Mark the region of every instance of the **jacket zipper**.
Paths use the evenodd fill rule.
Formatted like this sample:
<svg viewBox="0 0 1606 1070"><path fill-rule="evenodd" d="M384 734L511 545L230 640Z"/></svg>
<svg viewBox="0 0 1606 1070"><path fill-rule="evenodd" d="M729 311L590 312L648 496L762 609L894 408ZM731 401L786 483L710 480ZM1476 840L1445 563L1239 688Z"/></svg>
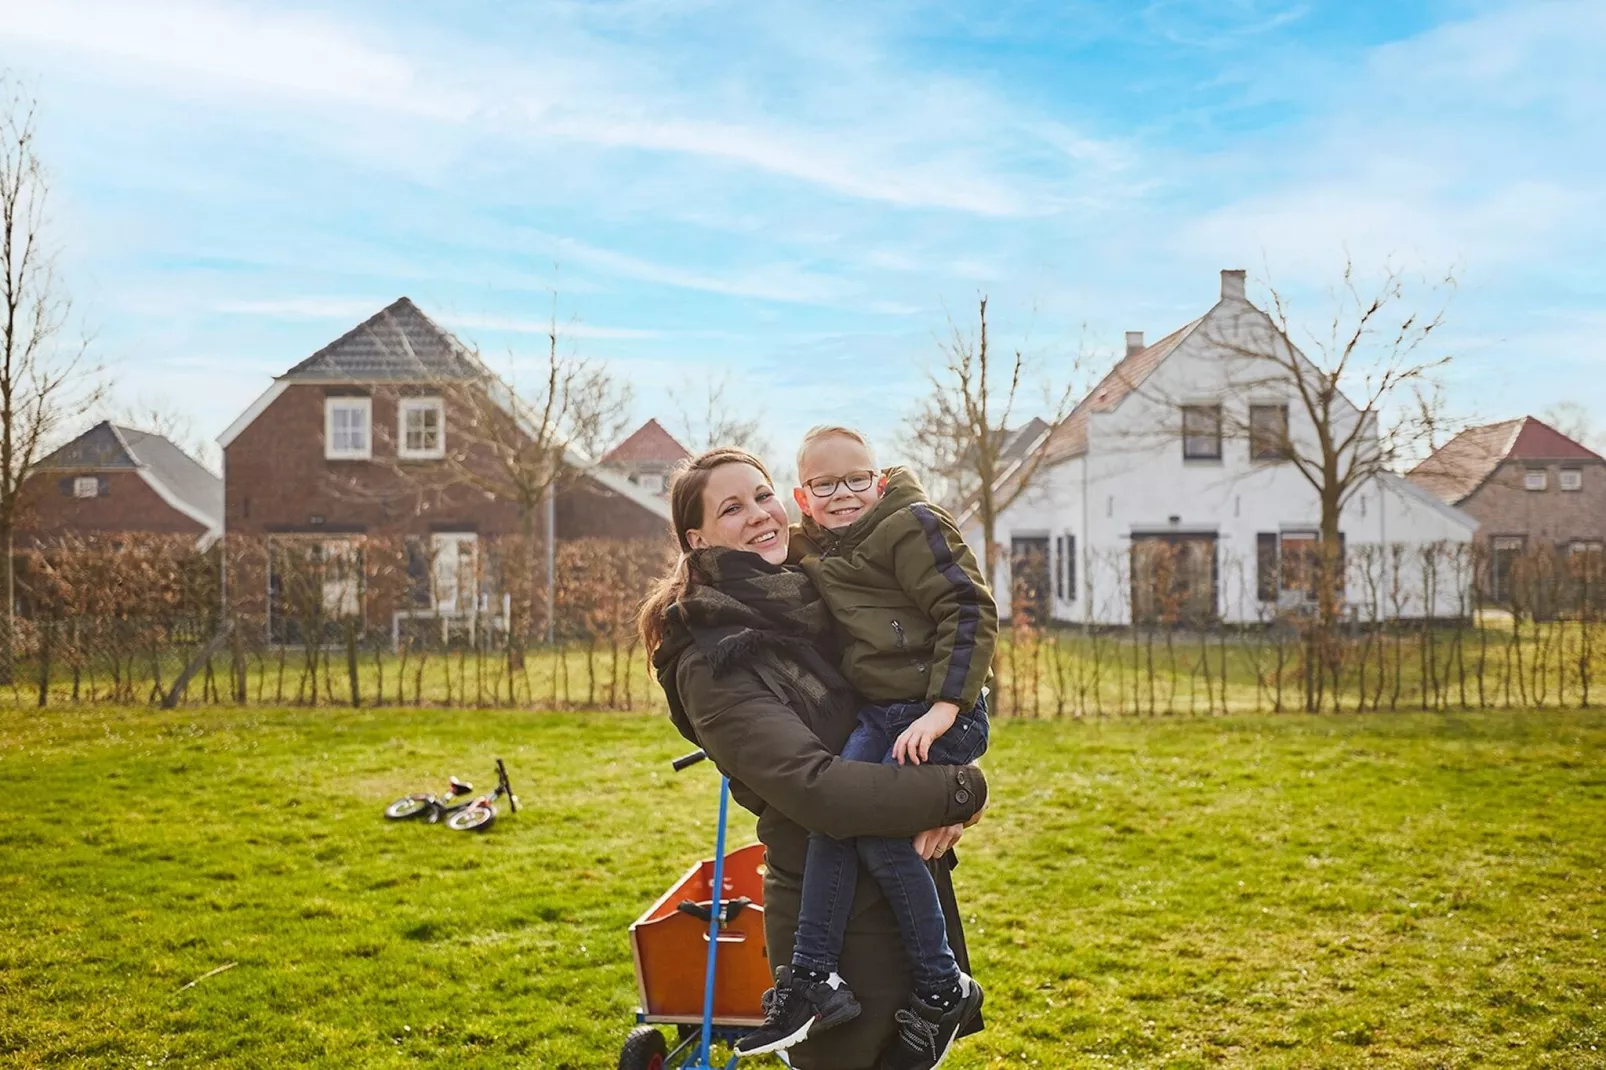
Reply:
<svg viewBox="0 0 1606 1070"><path fill-rule="evenodd" d="M894 618L891 622L891 626L896 634L896 645L898 650L903 651L907 650L906 636L901 623Z"/></svg>

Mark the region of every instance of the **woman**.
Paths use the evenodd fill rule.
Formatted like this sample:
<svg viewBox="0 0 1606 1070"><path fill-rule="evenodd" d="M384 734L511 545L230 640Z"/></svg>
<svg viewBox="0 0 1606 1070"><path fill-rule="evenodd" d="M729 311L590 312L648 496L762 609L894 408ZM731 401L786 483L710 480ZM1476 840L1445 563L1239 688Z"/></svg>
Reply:
<svg viewBox="0 0 1606 1070"><path fill-rule="evenodd" d="M766 849L765 904L767 951L772 965L791 962L808 831L839 838L911 836L933 866L956 959L968 970L968 960L951 881L952 845L986 801L987 783L976 766L893 766L843 761L836 755L855 726L859 700L836 670L829 646L830 622L825 606L801 572L787 568L788 520L761 461L744 451L726 448L705 452L678 474L670 490L672 519L681 555L642 608L641 629L678 729L703 748L730 779L733 798L758 816L757 832ZM895 918L874 880L861 868L839 968L863 1007L859 1018L790 1049L788 1058L801 1070L872 1070L897 1029L893 1014L906 1004L911 978Z"/></svg>

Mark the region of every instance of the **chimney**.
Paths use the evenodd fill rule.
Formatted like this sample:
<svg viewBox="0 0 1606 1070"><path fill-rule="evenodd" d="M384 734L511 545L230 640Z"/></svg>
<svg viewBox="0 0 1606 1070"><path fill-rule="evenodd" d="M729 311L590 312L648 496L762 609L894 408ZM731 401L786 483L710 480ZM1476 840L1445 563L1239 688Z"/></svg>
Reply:
<svg viewBox="0 0 1606 1070"><path fill-rule="evenodd" d="M1126 355L1129 357L1145 348L1144 339L1144 333L1141 331L1128 331L1125 333Z"/></svg>
<svg viewBox="0 0 1606 1070"><path fill-rule="evenodd" d="M1221 270L1221 295L1222 299L1246 300L1246 270Z"/></svg>

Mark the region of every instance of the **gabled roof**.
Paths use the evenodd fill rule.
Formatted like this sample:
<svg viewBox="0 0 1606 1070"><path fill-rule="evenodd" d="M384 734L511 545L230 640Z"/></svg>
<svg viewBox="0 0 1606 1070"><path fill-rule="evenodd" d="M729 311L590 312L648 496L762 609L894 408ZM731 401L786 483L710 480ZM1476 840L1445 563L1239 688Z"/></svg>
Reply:
<svg viewBox="0 0 1606 1070"><path fill-rule="evenodd" d="M1469 428L1457 435L1410 471L1406 478L1451 505L1462 502L1478 489L1501 464L1509 460L1530 461L1604 461L1601 456L1531 416Z"/></svg>
<svg viewBox="0 0 1606 1070"><path fill-rule="evenodd" d="M102 421L42 460L36 467L42 471L136 471L169 505L205 526L210 535L221 531L224 502L223 481L163 435Z"/></svg>
<svg viewBox="0 0 1606 1070"><path fill-rule="evenodd" d="M1007 431L999 456L1003 461L1010 462L1020 459L1050 428L1050 423L1040 417L1035 417L1020 427Z"/></svg>
<svg viewBox="0 0 1606 1070"><path fill-rule="evenodd" d="M1202 316L1150 346L1127 355L1115 366L1050 434L1043 446L1044 455L1040 463L1049 464L1086 453L1088 421L1091 414L1113 411L1122 400L1138 388L1160 365L1203 321Z"/></svg>
<svg viewBox="0 0 1606 1070"><path fill-rule="evenodd" d="M602 459L603 464L625 464L645 462L671 463L690 458L692 454L654 419L650 419L606 454Z"/></svg>
<svg viewBox="0 0 1606 1070"><path fill-rule="evenodd" d="M432 321L404 296L279 376L280 381L386 381L471 379L486 373L482 365L458 339Z"/></svg>
<svg viewBox="0 0 1606 1070"><path fill-rule="evenodd" d="M325 382L479 381L495 404L525 426L510 387L484 366L459 340L420 311L407 297L403 297L285 372L218 437L219 445L225 449L293 384ZM571 446L564 449L564 462L604 487L624 497L661 518L669 520L669 503L639 488L621 475L599 467L593 459Z"/></svg>

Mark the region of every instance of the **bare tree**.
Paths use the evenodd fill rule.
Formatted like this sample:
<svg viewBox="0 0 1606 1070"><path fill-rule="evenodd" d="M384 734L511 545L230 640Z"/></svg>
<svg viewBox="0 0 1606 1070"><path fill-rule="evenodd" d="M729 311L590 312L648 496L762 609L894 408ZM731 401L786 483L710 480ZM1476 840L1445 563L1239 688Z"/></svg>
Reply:
<svg viewBox="0 0 1606 1070"><path fill-rule="evenodd" d="M73 306L56 270L55 253L48 240L50 178L37 150L36 101L9 76L0 74L0 540L4 545L4 621L0 644L0 679L10 680L14 669L16 592L15 533L25 502L24 486L48 447L64 429L86 414L98 398L97 375L87 362L87 341L70 341L66 336Z"/></svg>
<svg viewBox="0 0 1606 1070"><path fill-rule="evenodd" d="M503 581L511 597L512 619L508 622L509 656L515 666L521 665L525 642L548 633L551 623L550 598L553 587L553 512L556 496L569 482L582 476L603 445L619 437L630 409L630 387L617 381L605 367L563 350L555 310L549 324L545 356L528 367L516 358L507 376L497 375L475 357L473 375L429 384L444 400L451 426L439 465L419 466L399 462L394 466L404 485L423 490L472 489L513 507L520 525L515 568L504 555ZM421 432L401 426L398 436Z"/></svg>
<svg viewBox="0 0 1606 1070"><path fill-rule="evenodd" d="M1542 419L1556 430L1577 442L1598 452L1606 451L1606 434L1595 424L1593 416L1589 409L1581 403L1568 400L1550 406L1542 412Z"/></svg>
<svg viewBox="0 0 1606 1070"><path fill-rule="evenodd" d="M1020 348L999 354L989 334L987 295L979 297L977 329L973 335L951 321L939 364L928 373L929 388L905 423L901 442L914 467L933 485L933 492L955 512L971 512L982 527L986 575L995 576L997 560L996 528L998 517L1031 487L1046 453L1034 443L1015 441L1022 394L1045 371ZM1047 389L1044 399L1052 414L1046 427L1056 427L1068 414L1077 395L1081 356L1071 361L1063 387Z"/></svg>
<svg viewBox="0 0 1606 1070"><path fill-rule="evenodd" d="M1336 633L1344 598L1341 516L1348 503L1381 476L1431 452L1450 430L1441 377L1451 357L1432 349L1444 320L1445 301L1455 282L1452 276L1430 285L1430 311L1422 312L1412 300L1405 272L1385 264L1380 280L1368 287L1348 261L1319 329L1297 331L1304 346L1296 345L1289 301L1274 285L1268 285L1269 309L1261 310L1244 297L1243 272L1223 272L1225 301L1201 322L1202 337L1216 355L1212 380L1188 384L1186 397L1152 377L1135 390L1165 416L1131 435L1171 448L1197 441L1221 456L1223 441L1246 441L1251 462L1287 464L1310 488L1320 507L1317 545L1288 567L1310 585L1315 603L1308 650L1314 671L1336 671ZM1223 476L1232 480L1256 469L1232 465Z"/></svg>
<svg viewBox="0 0 1606 1070"><path fill-rule="evenodd" d="M730 398L731 380L728 370L717 373L710 372L685 390L669 389L668 396L677 409L678 421L687 448L696 453L719 446L733 446L761 455L769 451L770 443L760 434L765 415L762 410L740 413Z"/></svg>
<svg viewBox="0 0 1606 1070"><path fill-rule="evenodd" d="M169 399L154 395L142 394L133 400L114 403L103 403L100 407L106 418L117 424L163 436L214 471L219 469L220 452L215 440L199 432L192 417L173 406Z"/></svg>

